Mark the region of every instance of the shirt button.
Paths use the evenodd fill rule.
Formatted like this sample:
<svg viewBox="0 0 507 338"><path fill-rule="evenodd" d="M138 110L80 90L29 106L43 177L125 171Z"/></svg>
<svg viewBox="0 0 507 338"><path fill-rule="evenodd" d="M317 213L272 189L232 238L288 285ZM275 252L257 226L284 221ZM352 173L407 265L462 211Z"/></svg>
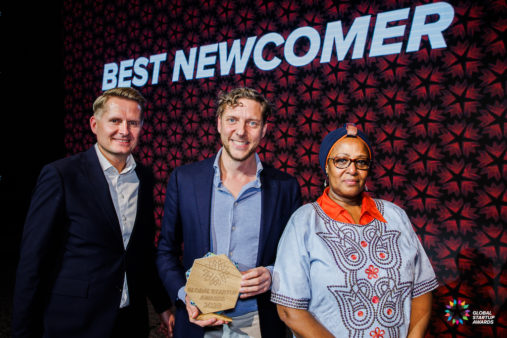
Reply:
<svg viewBox="0 0 507 338"><path fill-rule="evenodd" d="M238 202L234 202L234 206L237 206L238 204Z"/></svg>
<svg viewBox="0 0 507 338"><path fill-rule="evenodd" d="M233 231L237 228L235 226L232 226L231 230Z"/></svg>
<svg viewBox="0 0 507 338"><path fill-rule="evenodd" d="M232 257L233 251L230 251L229 254L230 257Z"/></svg>
<svg viewBox="0 0 507 338"><path fill-rule="evenodd" d="M126 217L123 215L122 217L123 221L126 221Z"/></svg>

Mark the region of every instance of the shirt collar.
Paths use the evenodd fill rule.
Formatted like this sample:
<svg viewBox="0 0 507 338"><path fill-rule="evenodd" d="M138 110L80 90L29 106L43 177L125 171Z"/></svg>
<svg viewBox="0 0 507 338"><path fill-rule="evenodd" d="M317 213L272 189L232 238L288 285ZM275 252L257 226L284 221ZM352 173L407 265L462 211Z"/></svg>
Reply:
<svg viewBox="0 0 507 338"><path fill-rule="evenodd" d="M368 193L364 192L363 191L362 207L361 214L368 213L374 218L382 222L387 223L383 216L378 209L373 198L370 197Z"/></svg>
<svg viewBox="0 0 507 338"><path fill-rule="evenodd" d="M345 213L349 215L347 211L337 203L330 198L328 194L330 188L327 187L317 201L326 214L330 217L334 219L341 219L340 215ZM382 215L378 209L373 199L364 191L362 194L361 215L360 219L366 214L382 222L387 223L387 222ZM345 218L351 218L349 216Z"/></svg>
<svg viewBox="0 0 507 338"><path fill-rule="evenodd" d="M110 168L112 168L117 172L116 168L111 164L98 148L97 142L94 146L101 167L104 172L113 170ZM136 163L131 153L127 158L126 164L124 168L120 174L124 174L129 173L135 169L136 165Z"/></svg>
<svg viewBox="0 0 507 338"><path fill-rule="evenodd" d="M214 182L215 186L220 187L222 186L221 174L220 169L219 163L221 154L222 154L223 148L222 146L216 155L213 165L214 171ZM259 188L260 188L261 184L260 179L260 173L262 172L263 168L262 162L261 162L260 158L257 153L254 153L255 158L256 162L256 175L255 186Z"/></svg>

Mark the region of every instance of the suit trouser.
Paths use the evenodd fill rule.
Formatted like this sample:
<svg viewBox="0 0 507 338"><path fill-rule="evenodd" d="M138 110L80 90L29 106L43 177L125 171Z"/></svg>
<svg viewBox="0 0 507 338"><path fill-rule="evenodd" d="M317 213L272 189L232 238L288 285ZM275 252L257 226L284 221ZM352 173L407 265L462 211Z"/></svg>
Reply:
<svg viewBox="0 0 507 338"><path fill-rule="evenodd" d="M254 311L237 317L233 317L233 322L222 326L216 327L206 330L204 338L225 338L248 337L259 338L261 337L258 311Z"/></svg>
<svg viewBox="0 0 507 338"><path fill-rule="evenodd" d="M111 337L112 338L141 337L139 338L148 337L148 328L145 324L146 319L141 317L138 311L134 311L131 306L127 306L127 307L119 309Z"/></svg>

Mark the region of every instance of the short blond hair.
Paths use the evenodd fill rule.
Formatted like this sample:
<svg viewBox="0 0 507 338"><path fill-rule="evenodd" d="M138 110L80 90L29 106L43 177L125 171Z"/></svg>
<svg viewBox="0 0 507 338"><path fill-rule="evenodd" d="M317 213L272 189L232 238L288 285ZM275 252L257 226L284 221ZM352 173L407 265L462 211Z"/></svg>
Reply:
<svg viewBox="0 0 507 338"><path fill-rule="evenodd" d="M261 105L262 121L264 125L271 114L272 108L270 104L262 94L255 90L251 88L245 87L240 87L231 90L227 93L223 92L219 93L218 101L217 106L217 117L221 117L226 107L235 107L239 105L238 100L244 98L253 100L257 102Z"/></svg>
<svg viewBox="0 0 507 338"><path fill-rule="evenodd" d="M104 112L104 108L109 98L113 97L117 97L132 100L138 103L141 109L141 113L145 112L144 111L146 100L142 94L137 90L133 88L129 87L122 87L110 89L106 91L95 100L93 104L93 110L95 118L100 118Z"/></svg>

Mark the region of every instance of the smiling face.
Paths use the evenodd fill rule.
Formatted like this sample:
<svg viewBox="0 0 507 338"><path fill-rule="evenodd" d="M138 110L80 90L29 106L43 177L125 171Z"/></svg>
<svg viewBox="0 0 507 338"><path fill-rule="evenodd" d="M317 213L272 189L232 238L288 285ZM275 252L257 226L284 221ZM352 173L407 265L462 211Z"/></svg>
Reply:
<svg viewBox="0 0 507 338"><path fill-rule="evenodd" d="M358 170L355 162L351 162L347 168L342 169L336 168L331 158L346 158L354 160L360 159L369 160L369 153L365 144L357 138L346 137L336 144L329 155L326 167L326 173L328 174L330 190L328 196L340 205L342 201L348 204L352 202L357 202L361 200L361 194L364 190L364 188L369 171L367 170Z"/></svg>
<svg viewBox="0 0 507 338"><path fill-rule="evenodd" d="M97 137L97 141L98 147L102 154L116 167L118 163L125 163L128 156L137 145L142 124L141 108L137 102L129 99L114 97L110 97L105 104L102 114L98 116L93 115L90 119L90 124L92 131Z"/></svg>
<svg viewBox="0 0 507 338"><path fill-rule="evenodd" d="M224 155L235 161L244 161L250 158L255 152L260 141L266 133L267 125L262 122L261 104L254 100L243 98L238 100L238 105L233 107L227 106L217 121L218 132L220 133L221 141L225 151Z"/></svg>

